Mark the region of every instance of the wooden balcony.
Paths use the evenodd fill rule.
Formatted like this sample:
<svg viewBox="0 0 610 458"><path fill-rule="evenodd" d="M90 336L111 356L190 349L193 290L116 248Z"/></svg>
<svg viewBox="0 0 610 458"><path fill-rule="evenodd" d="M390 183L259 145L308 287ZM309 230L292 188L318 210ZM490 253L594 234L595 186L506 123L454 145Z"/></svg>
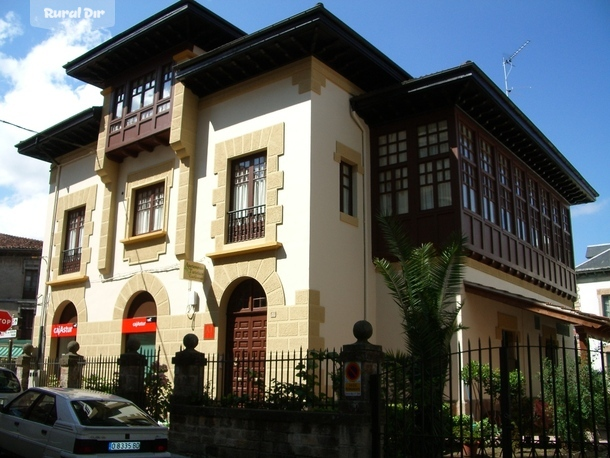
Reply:
<svg viewBox="0 0 610 458"><path fill-rule="evenodd" d="M110 122L106 148L106 156L120 163L125 157L136 157L142 151L152 151L156 146L169 144L171 117L171 101L169 97L139 110L125 115Z"/></svg>

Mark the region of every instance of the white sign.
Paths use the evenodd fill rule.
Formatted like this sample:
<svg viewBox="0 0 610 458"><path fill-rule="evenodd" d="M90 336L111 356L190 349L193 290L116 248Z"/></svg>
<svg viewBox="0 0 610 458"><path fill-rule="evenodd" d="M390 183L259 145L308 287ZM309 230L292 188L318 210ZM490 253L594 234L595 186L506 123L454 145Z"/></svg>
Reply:
<svg viewBox="0 0 610 458"><path fill-rule="evenodd" d="M12 330L12 329L5 332L0 332L0 339L7 339L16 338L17 334L17 330Z"/></svg>

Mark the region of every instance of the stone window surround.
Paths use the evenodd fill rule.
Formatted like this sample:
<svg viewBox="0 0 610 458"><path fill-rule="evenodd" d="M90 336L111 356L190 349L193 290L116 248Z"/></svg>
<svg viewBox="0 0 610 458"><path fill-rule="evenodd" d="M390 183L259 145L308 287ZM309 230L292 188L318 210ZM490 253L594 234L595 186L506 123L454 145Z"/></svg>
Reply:
<svg viewBox="0 0 610 458"><path fill-rule="evenodd" d="M93 232L93 227L92 214L96 204L97 186L91 186L82 190L68 193L67 195L58 198L56 213L55 233L53 237L54 252L51 262L52 280L47 283L53 287L85 282L89 279L86 275L87 264L91 262L91 255L90 238ZM85 208L83 235L81 246L81 260L79 272L65 274L61 274L61 259L65 240L67 219L68 213L72 210L84 206Z"/></svg>
<svg viewBox="0 0 610 458"><path fill-rule="evenodd" d="M277 226L283 222L283 208L278 203L278 192L283 186L284 174L279 169L279 156L284 155L284 123L274 125L247 133L216 144L215 151L214 173L218 176L218 186L213 192L213 204L216 208L216 219L212 222L211 235L215 242L215 251L207 256L214 259L246 253L260 252L278 249L282 245L277 240ZM230 164L234 159L265 150L267 154L265 238L227 244L225 243L226 229L226 217L228 205L230 201Z"/></svg>
<svg viewBox="0 0 610 458"><path fill-rule="evenodd" d="M124 257L130 264L137 264L142 262L158 260L159 255L166 252L167 246L168 217L170 198L170 191L173 185L174 160L170 160L148 168L129 174L127 178L125 192L125 206L127 210L125 226L125 238L119 241L124 245L125 250ZM163 223L162 230L143 234L136 236L132 235L135 212L135 196L137 190L163 181L165 185L164 196Z"/></svg>
<svg viewBox="0 0 610 458"><path fill-rule="evenodd" d="M364 173L364 168L362 162L362 155L355 150L339 142L336 142L336 150L333 156L334 161L340 165L342 161L352 166L353 166L358 174L363 175ZM354 203L354 214L353 216L340 211L340 220L348 224L358 227L359 224L357 208L358 199L357 198L357 178L354 177L353 195Z"/></svg>

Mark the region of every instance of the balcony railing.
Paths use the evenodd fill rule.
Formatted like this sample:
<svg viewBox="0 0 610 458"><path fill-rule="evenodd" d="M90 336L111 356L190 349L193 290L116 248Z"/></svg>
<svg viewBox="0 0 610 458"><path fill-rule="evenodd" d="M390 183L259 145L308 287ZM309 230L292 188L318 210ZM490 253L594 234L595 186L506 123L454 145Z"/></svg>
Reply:
<svg viewBox="0 0 610 458"><path fill-rule="evenodd" d="M170 98L166 98L133 112L128 113L110 122L106 150L109 156L119 160L124 157L133 155L145 150L150 151L160 144L168 144L169 138L169 131L171 119L170 114Z"/></svg>
<svg viewBox="0 0 610 458"><path fill-rule="evenodd" d="M228 212L228 232L227 243L231 243L244 241L265 237L265 205L260 205L247 208Z"/></svg>
<svg viewBox="0 0 610 458"><path fill-rule="evenodd" d="M64 250L62 256L62 274L72 273L80 271L81 259L81 247L72 249Z"/></svg>

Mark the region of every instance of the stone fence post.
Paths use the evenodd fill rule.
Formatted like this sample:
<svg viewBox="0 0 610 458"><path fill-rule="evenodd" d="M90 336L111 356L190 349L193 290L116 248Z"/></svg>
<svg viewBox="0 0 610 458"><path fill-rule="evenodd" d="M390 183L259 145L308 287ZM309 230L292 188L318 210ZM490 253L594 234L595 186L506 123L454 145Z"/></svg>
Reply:
<svg viewBox="0 0 610 458"><path fill-rule="evenodd" d="M371 434L370 439L371 448L370 457L381 457L381 430L382 424L380 386L380 369L384 354L381 346L369 343L368 339L372 336L373 330L372 325L367 321L363 320L355 323L352 331L357 340L354 344L344 345L340 357L343 369L343 384L339 405L340 412L345 413L359 414L363 416L363 421L369 422Z"/></svg>
<svg viewBox="0 0 610 458"><path fill-rule="evenodd" d="M143 409L146 407L146 400L144 383L145 371L147 364L147 359L144 355L137 353L141 345L139 340L135 338L130 338L126 344L126 352L120 355L118 360L119 370L119 377L117 393L118 395L130 400Z"/></svg>
<svg viewBox="0 0 610 458"><path fill-rule="evenodd" d="M62 388L81 388L82 378L82 369L85 362L85 358L77 353L80 348L80 346L77 341L72 341L67 344L68 353L61 356L60 361L60 377L59 386Z"/></svg>
<svg viewBox="0 0 610 458"><path fill-rule="evenodd" d="M25 344L23 347L23 353L16 360L16 374L20 382L22 390L26 390L29 385L29 376L32 359L32 353L34 348L32 344Z"/></svg>
<svg viewBox="0 0 610 458"><path fill-rule="evenodd" d="M188 334L182 339L185 349L176 353L171 362L175 365L174 393L171 397L171 402L177 404L195 404L199 402L203 399L204 380L204 367L208 364L204 354L194 349L198 344L198 337L194 334Z"/></svg>

